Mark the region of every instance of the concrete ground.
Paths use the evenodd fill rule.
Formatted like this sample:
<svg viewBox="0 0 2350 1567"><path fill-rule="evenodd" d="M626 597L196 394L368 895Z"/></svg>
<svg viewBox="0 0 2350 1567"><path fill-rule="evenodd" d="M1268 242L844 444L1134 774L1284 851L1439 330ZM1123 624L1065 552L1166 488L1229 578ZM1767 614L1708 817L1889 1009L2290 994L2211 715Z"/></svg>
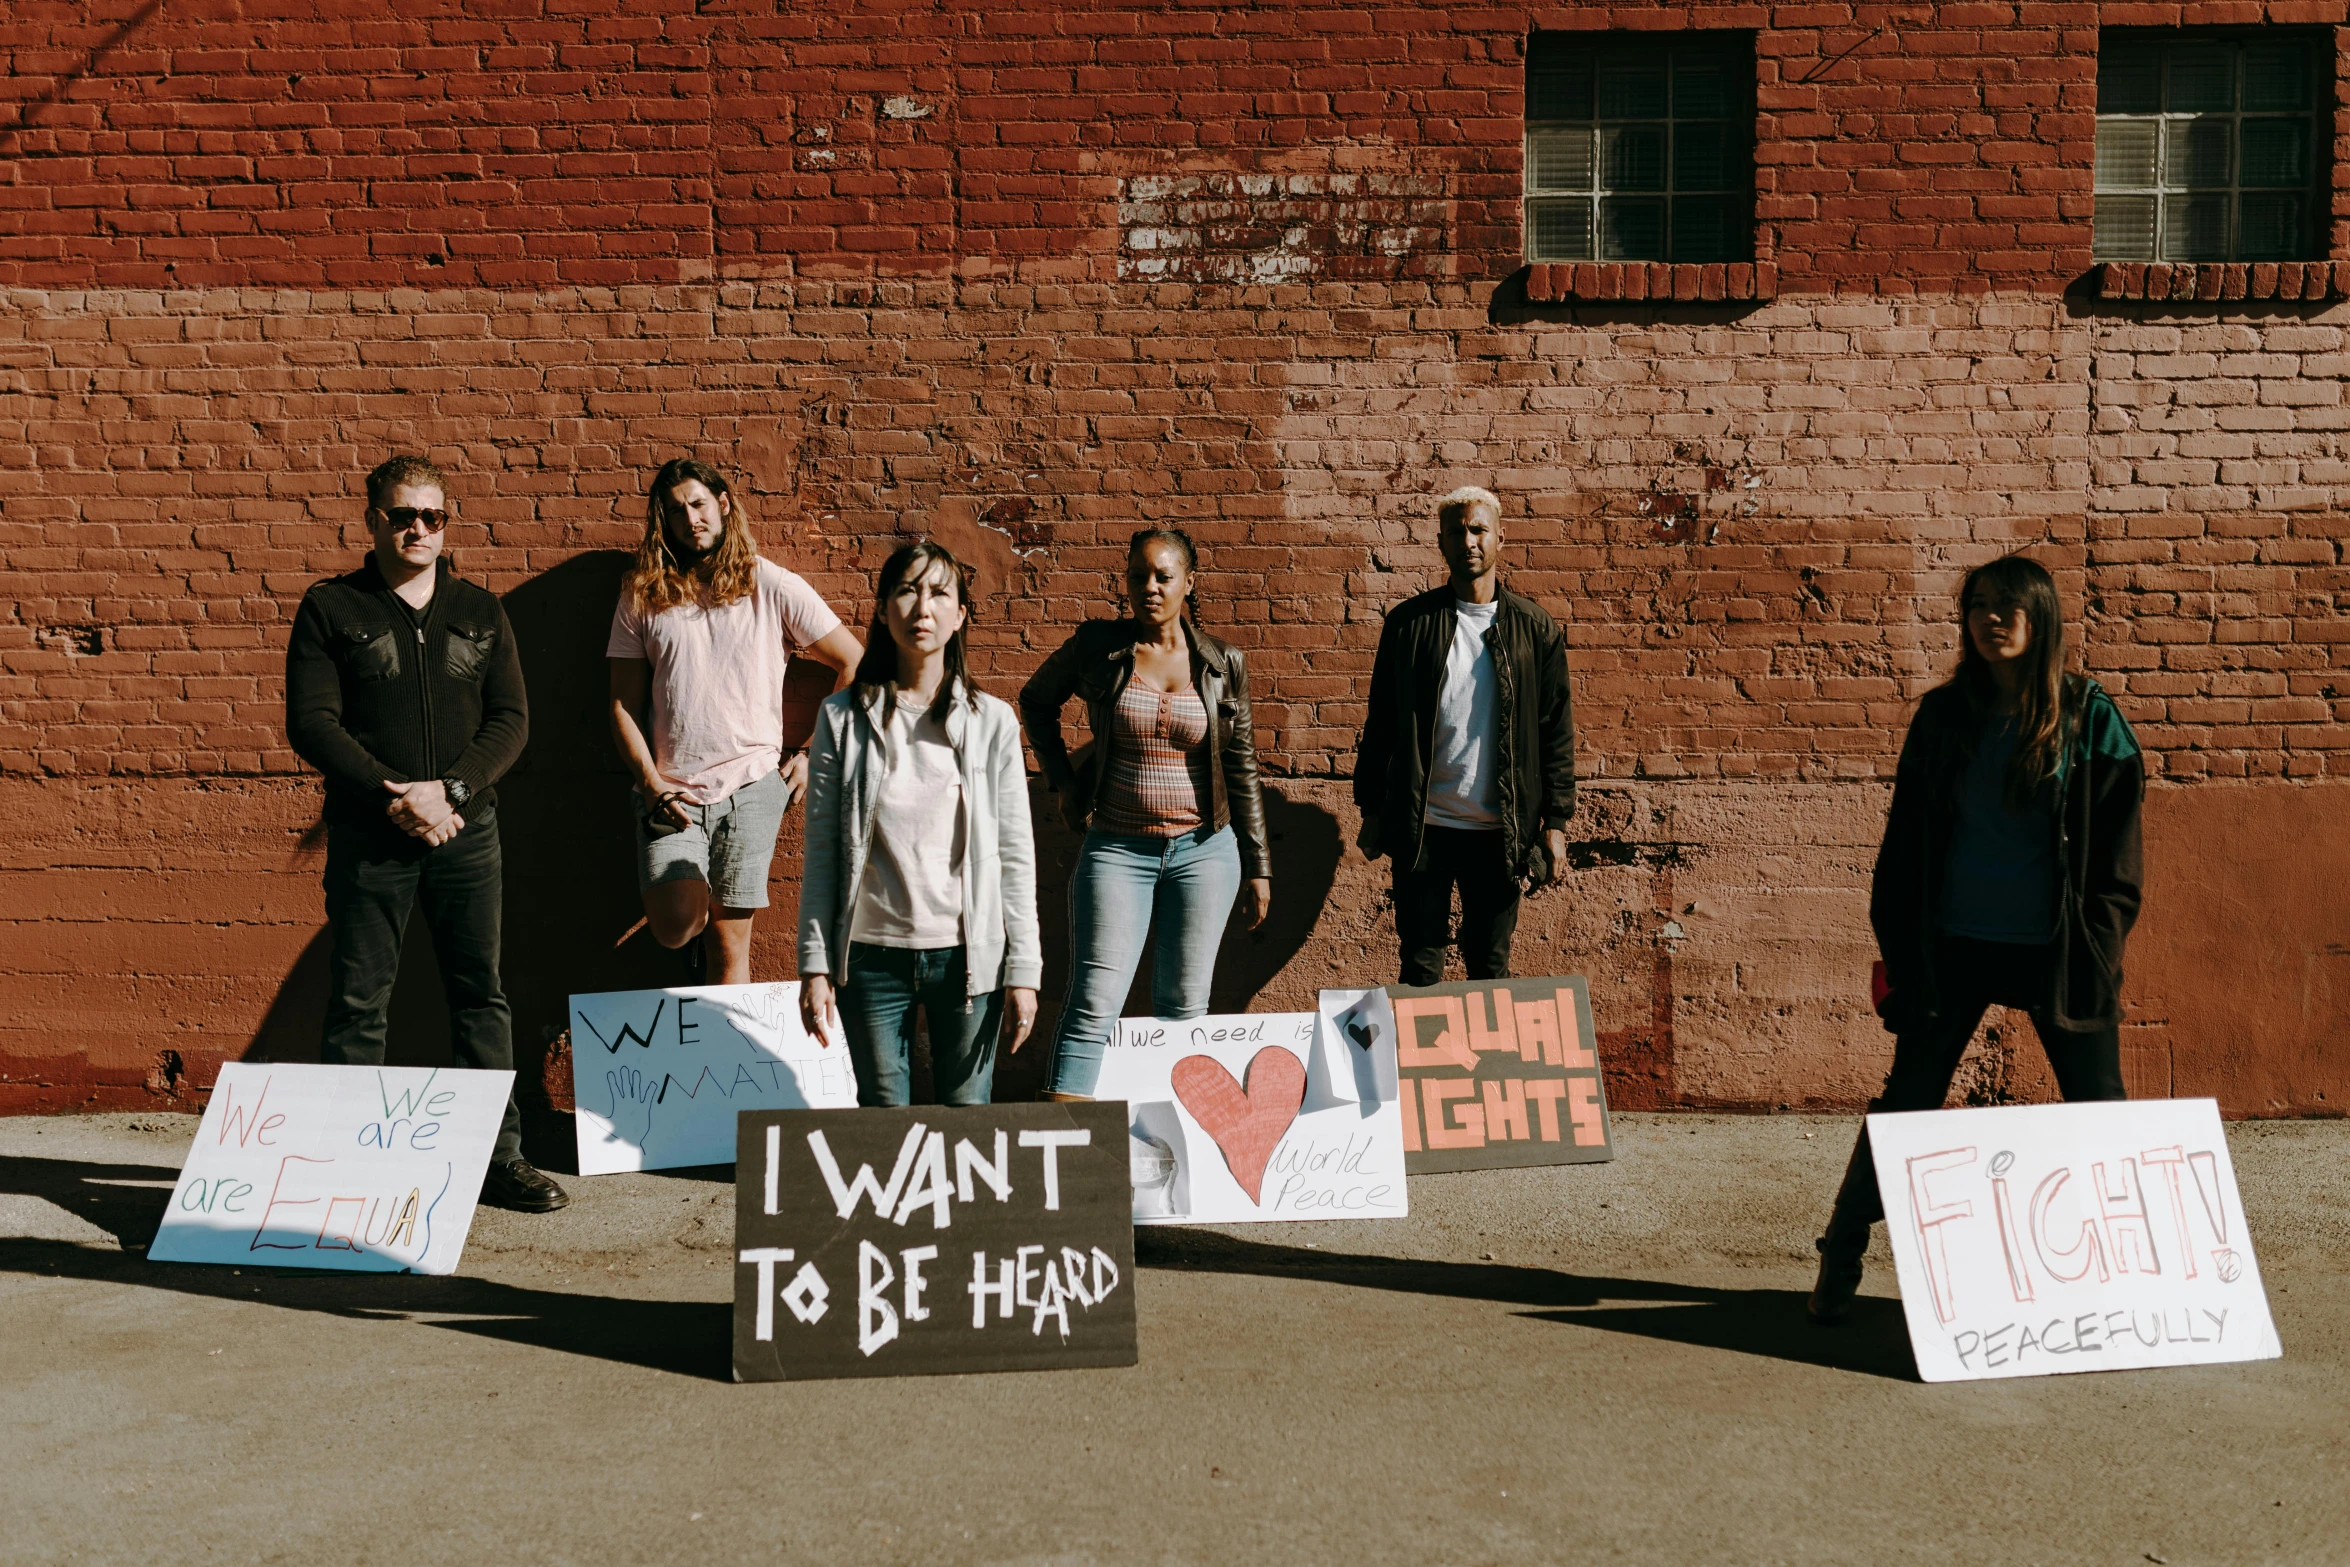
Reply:
<svg viewBox="0 0 2350 1567"><path fill-rule="evenodd" d="M1409 1220L1145 1232L1141 1238L1142 1363L1124 1371L736 1386L726 1372L732 1195L723 1170L572 1180L574 1206L547 1218L482 1211L458 1277L302 1276L148 1263L140 1256L195 1122L150 1114L0 1122L0 1561L413 1563L936 1562L2334 1563L2350 1561L2350 1231L2342 1203L2350 1124L2241 1123L2230 1140L2286 1357L2265 1363L1929 1386L1917 1382L1882 1246L1852 1323L1830 1332L1802 1320L1813 1233L1850 1143L1850 1119L1619 1115L1615 1164L1419 1179Z"/></svg>

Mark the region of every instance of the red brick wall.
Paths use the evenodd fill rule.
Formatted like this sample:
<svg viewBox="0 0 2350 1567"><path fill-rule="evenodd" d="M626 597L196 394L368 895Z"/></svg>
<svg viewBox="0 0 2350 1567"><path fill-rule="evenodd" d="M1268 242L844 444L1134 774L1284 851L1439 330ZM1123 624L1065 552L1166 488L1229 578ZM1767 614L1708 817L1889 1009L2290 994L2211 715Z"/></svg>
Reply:
<svg viewBox="0 0 2350 1567"><path fill-rule="evenodd" d="M2088 667L2117 692L2151 753L2154 892L2133 960L2132 1082L2260 1113L2331 1111L2349 1091L2344 723L2350 708L2348 306L2104 303L2086 295L2097 26L2342 19L2343 5L1473 8L627 4L591 19L559 8L402 5L394 22L289 1L202 14L144 4L17 6L0 29L0 288L0 795L18 829L0 853L0 1108L200 1091L218 1060L314 1043L318 954L316 792L283 743L283 626L306 583L356 559L360 474L389 449L425 449L451 469L462 567L508 595L529 659L537 733L509 794L509 973L527 1055L571 988L663 974L633 937L616 775L597 724L602 618L654 464L689 448L746 474L767 545L859 621L870 569L901 534L930 530L982 564L981 670L1006 695L1076 618L1108 609L1124 535L1144 521L1185 525L1202 543L1210 623L1250 649L1283 840L1275 929L1229 946L1222 1001L1304 1005L1316 984L1387 972L1384 870L1345 856L1352 741L1380 612L1434 578L1429 497L1473 480L1508 499L1513 577L1570 627L1586 805L1570 885L1530 910L1519 965L1591 972L1623 1103L1855 1103L1887 1047L1865 1007L1867 870L1907 707L1954 656L1950 594L1964 565L2026 545L2060 572ZM1748 29L1758 57L1757 258L1776 262L1778 297L1744 304L1525 303L1517 278L1522 47L1529 27ZM1977 1097L2046 1092L2014 1030L1995 1031L1969 1081ZM795 853L784 854L759 967L785 974ZM398 1003L402 1048L432 1048L427 964Z"/></svg>

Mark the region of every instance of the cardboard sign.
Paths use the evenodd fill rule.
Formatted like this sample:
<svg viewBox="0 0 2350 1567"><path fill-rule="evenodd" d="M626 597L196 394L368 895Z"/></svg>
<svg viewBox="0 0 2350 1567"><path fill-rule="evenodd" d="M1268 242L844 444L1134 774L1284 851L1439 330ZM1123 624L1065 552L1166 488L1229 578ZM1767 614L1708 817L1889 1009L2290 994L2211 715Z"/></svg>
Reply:
<svg viewBox="0 0 2350 1567"><path fill-rule="evenodd" d="M852 1108L857 1104L854 1074L843 1039L821 1041L807 1033L800 1019L798 982L691 987L571 996L573 1074L579 1171L583 1175L725 1163L735 1157L735 1115L747 1109Z"/></svg>
<svg viewBox="0 0 2350 1567"><path fill-rule="evenodd" d="M1209 1016L1190 1020L1122 1019L1104 1056L1097 1097L1127 1101L1135 1223L1213 1222L1400 1217L1408 1212L1402 1132L1395 1095L1392 1042L1349 1047L1347 1058L1324 1046L1316 1013Z"/></svg>
<svg viewBox="0 0 2350 1567"><path fill-rule="evenodd" d="M1391 986L1358 1005L1347 1029L1389 1029L1397 1043L1407 1168L1414 1174L1611 1160L1613 1150L1585 979L1570 976L1452 983L1422 988Z"/></svg>
<svg viewBox="0 0 2350 1567"><path fill-rule="evenodd" d="M1922 1378L1940 1381L2276 1358L2280 1353L2214 1100L2197 1099L2025 1106L1870 1115L1868 1127L1911 1339Z"/></svg>
<svg viewBox="0 0 2350 1567"><path fill-rule="evenodd" d="M230 1063L223 1065L148 1258L157 1261L447 1274L456 1270L511 1090L511 1071Z"/></svg>
<svg viewBox="0 0 2350 1567"><path fill-rule="evenodd" d="M1123 1108L1104 1102L832 1111L744 1112L739 1118L733 1366L737 1380L785 1380L1133 1365L1138 1357Z"/></svg>

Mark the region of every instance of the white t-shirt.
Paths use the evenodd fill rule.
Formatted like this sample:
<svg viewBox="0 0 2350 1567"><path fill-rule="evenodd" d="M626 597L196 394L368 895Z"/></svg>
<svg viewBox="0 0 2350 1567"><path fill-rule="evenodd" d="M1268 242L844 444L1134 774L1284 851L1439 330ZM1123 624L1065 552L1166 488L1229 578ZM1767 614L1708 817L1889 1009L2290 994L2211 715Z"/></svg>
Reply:
<svg viewBox="0 0 2350 1567"><path fill-rule="evenodd" d="M781 759L783 681L790 656L823 638L842 622L803 578L761 558L752 594L714 609L687 603L644 617L625 588L615 609L607 649L608 658L648 660L652 667L653 748L662 781L698 804L714 804L776 769Z"/></svg>
<svg viewBox="0 0 2350 1567"><path fill-rule="evenodd" d="M965 816L959 761L942 723L901 695L886 728L887 760L849 939L895 948L938 949L961 944Z"/></svg>
<svg viewBox="0 0 2350 1567"><path fill-rule="evenodd" d="M1485 637L1499 610L1499 600L1476 604L1455 599L1456 630L1446 658L1438 702L1424 821L1432 825L1469 830L1493 830L1501 825L1495 737L1496 671Z"/></svg>

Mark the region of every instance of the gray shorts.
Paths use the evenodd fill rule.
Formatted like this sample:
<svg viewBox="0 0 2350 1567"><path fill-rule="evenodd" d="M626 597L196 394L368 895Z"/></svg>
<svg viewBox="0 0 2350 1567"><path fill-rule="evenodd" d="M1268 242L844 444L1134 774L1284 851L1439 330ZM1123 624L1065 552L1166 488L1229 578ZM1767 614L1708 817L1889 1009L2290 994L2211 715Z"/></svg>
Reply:
<svg viewBox="0 0 2350 1567"><path fill-rule="evenodd" d="M661 883L694 879L708 884L714 902L724 909L758 909L768 906L768 877L776 841L789 798L781 772L771 772L710 806L681 801L693 824L664 831L640 795L637 804L638 879L641 892Z"/></svg>

